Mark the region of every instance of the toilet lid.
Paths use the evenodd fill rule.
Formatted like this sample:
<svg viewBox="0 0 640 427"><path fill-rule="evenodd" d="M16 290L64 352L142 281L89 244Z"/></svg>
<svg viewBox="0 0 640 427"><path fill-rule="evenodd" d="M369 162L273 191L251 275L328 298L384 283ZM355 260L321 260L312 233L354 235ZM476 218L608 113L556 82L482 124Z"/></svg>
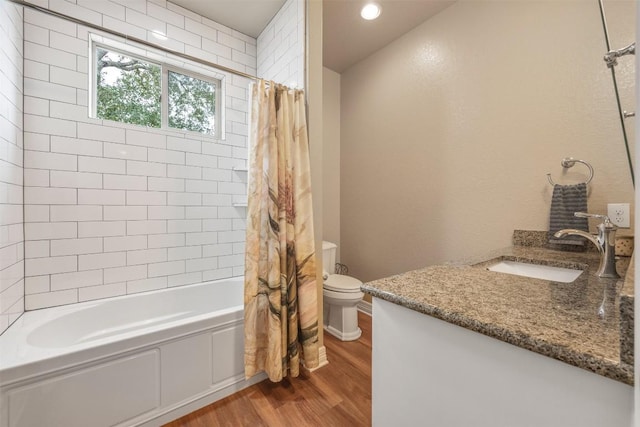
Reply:
<svg viewBox="0 0 640 427"><path fill-rule="evenodd" d="M330 274L324 282L324 288L328 290L339 292L361 292L360 287L363 283L361 281L355 278L349 276L336 274Z"/></svg>

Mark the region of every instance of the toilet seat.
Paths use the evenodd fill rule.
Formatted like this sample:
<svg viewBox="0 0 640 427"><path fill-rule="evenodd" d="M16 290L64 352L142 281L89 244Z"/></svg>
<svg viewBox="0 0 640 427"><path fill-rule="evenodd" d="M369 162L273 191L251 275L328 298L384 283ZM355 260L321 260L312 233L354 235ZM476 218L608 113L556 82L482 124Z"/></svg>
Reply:
<svg viewBox="0 0 640 427"><path fill-rule="evenodd" d="M330 274L324 281L323 288L332 291L342 293L361 293L361 288L362 282L359 280L350 276L343 275L337 274Z"/></svg>

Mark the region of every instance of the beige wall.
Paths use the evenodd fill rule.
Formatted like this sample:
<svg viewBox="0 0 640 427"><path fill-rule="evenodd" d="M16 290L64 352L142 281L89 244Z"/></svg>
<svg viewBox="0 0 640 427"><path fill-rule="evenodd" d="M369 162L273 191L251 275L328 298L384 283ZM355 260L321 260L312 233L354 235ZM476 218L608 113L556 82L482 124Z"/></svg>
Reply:
<svg viewBox="0 0 640 427"><path fill-rule="evenodd" d="M585 169L579 165L564 175L559 161L567 155L590 161L597 173L590 187L589 207L591 212L606 212L606 202L633 202L633 191L624 151L610 74L601 58L606 50L597 4L589 1L537 2L463 2L457 3L341 75L341 260L350 266L350 274L366 281L419 267L476 254L509 245L513 229L547 230L551 189L545 175L549 171L558 183L573 183L583 179ZM625 40L635 40L635 29L632 25Z"/></svg>
<svg viewBox="0 0 640 427"><path fill-rule="evenodd" d="M325 67L323 71L323 191L323 239L338 244L337 258L339 262L340 246L340 75Z"/></svg>
<svg viewBox="0 0 640 427"><path fill-rule="evenodd" d="M322 281L322 248L323 222L322 218L323 208L323 154L322 150L323 132L323 78L322 55L322 0L307 0L305 4L306 12L306 61L305 65L306 73L305 87L307 88L308 124L310 152L310 163L313 198L314 229L316 242L318 315L319 325L323 325L323 290L321 285ZM323 329L319 327L319 345L323 347ZM320 360L326 359L324 348L320 348Z"/></svg>

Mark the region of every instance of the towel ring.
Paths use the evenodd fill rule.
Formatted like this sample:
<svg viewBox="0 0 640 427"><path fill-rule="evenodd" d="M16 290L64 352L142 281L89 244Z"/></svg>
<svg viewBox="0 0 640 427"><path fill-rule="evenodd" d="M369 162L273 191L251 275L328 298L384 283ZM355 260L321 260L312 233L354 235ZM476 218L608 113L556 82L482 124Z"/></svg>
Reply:
<svg viewBox="0 0 640 427"><path fill-rule="evenodd" d="M574 159L570 157L566 158L562 159L561 164L563 168L567 169L573 167L577 161L578 162L584 164L589 170L589 176L584 184L589 184L593 178L594 174L593 167L587 162L582 160ZM552 179L550 173L548 173L547 176L549 182L552 186L556 185Z"/></svg>

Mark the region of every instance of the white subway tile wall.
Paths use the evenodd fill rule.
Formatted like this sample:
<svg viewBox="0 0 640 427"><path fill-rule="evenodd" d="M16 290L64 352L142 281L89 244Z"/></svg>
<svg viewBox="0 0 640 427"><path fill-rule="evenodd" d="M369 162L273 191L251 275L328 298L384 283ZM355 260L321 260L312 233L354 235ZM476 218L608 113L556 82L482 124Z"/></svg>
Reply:
<svg viewBox="0 0 640 427"><path fill-rule="evenodd" d="M305 89L305 59L304 55L305 43L305 6L303 0L288 0L258 37L257 42L257 52L246 49L243 55L235 55L234 59L240 61L257 54L257 61L258 77L280 83L292 88Z"/></svg>
<svg viewBox="0 0 640 427"><path fill-rule="evenodd" d="M223 141L187 132L166 131L88 118L89 31L83 27L26 8L24 12L25 59L24 63L25 113L24 189L26 246L26 280L18 279L18 291L11 291L13 305L22 305L22 292L27 310L177 286L243 274L243 254L234 247L243 247L246 207L233 207L234 198L246 199L246 173L232 171L233 167L247 167L248 79L223 73L225 135ZM104 0L48 0L48 8L158 44L151 31L161 31L173 39L165 45L170 48L209 60L249 74L256 74L256 40L167 2ZM0 185L22 185L21 163L15 161L15 178L2 177ZM13 264L1 267L11 273L23 262L21 256L13 254ZM12 242L13 252L21 252L22 242ZM22 194L19 190L15 203L20 207ZM20 215L16 214L17 227L22 228Z"/></svg>
<svg viewBox="0 0 640 427"><path fill-rule="evenodd" d="M0 334L24 312L25 277L24 246L23 171L23 22L22 9L4 0L0 0ZM34 110L42 107L35 105L28 105ZM36 175L30 179L40 180ZM37 253L42 248L33 248ZM36 213L42 217L42 212Z"/></svg>

